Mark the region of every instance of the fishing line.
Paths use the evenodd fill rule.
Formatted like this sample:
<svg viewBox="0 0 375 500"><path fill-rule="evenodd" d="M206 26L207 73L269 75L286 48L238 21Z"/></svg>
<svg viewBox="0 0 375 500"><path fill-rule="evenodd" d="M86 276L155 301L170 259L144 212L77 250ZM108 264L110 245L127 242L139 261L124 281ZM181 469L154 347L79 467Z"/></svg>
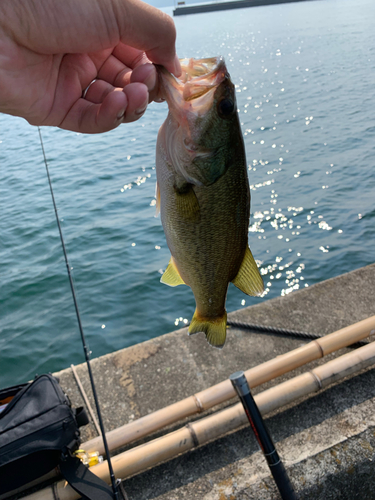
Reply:
<svg viewBox="0 0 375 500"><path fill-rule="evenodd" d="M119 500L117 485L112 465L107 441L98 398L97 394L90 362L90 352L85 339L76 296L70 267L59 218L50 176L43 142L40 128L38 125L38 130L44 161L54 209L60 237L67 270L71 290L77 319L84 352L95 404L97 412L99 424L101 430L104 448L107 459L114 499Z"/></svg>

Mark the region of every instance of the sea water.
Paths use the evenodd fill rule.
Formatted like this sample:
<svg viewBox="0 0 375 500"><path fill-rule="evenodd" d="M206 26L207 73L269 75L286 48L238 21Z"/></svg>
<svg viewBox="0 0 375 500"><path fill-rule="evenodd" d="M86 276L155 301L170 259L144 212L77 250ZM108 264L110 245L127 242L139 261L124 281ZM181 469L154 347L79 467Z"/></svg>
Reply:
<svg viewBox="0 0 375 500"><path fill-rule="evenodd" d="M230 284L226 309L231 311L284 295L371 263L375 261L375 102L375 4L370 0L323 0L176 17L179 57L224 56L237 92L238 108L247 154L248 172L252 198L249 242L266 284L263 298L249 298ZM150 339L183 326L193 315L195 303L189 287L169 288L158 281L170 258L160 220L155 217L155 146L158 129L168 113L166 104L153 104L138 122L121 126L110 133L92 136L43 127L42 133L86 338L94 357ZM0 116L0 387L28 380L37 373L52 372L84 361L78 330L37 130L18 117Z"/></svg>

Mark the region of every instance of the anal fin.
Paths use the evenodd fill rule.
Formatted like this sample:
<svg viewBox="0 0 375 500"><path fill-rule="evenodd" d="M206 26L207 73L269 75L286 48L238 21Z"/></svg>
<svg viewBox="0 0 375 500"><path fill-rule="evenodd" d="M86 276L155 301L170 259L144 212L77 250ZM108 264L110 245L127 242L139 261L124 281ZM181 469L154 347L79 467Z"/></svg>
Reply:
<svg viewBox="0 0 375 500"><path fill-rule="evenodd" d="M254 296L258 296L262 294L264 290L263 280L259 272L257 265L249 248L247 247L242 263L238 272L232 283L243 292L248 295Z"/></svg>
<svg viewBox="0 0 375 500"><path fill-rule="evenodd" d="M163 283L173 287L180 285L185 283L181 277L177 268L174 261L173 257L172 256L166 270L162 276L160 280Z"/></svg>

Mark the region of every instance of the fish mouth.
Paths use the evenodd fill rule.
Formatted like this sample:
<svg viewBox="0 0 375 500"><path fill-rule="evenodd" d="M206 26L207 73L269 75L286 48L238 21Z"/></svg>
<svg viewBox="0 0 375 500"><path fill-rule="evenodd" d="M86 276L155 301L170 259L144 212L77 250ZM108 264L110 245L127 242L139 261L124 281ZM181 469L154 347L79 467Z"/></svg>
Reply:
<svg viewBox="0 0 375 500"><path fill-rule="evenodd" d="M188 59L184 59L180 61L182 70L182 75L180 79L184 82L183 97L185 101L191 101L199 98L203 96L211 90L214 89L225 79L227 72L223 57L215 57L200 60Z"/></svg>
<svg viewBox="0 0 375 500"><path fill-rule="evenodd" d="M180 114L183 109L186 112L191 112L198 116L203 115L211 106L215 90L228 76L228 74L223 57L213 57L211 58L200 59L186 58L180 60L182 74L180 78L177 78L161 66L157 67L160 78L161 86L161 97L167 100L170 111L174 114Z"/></svg>

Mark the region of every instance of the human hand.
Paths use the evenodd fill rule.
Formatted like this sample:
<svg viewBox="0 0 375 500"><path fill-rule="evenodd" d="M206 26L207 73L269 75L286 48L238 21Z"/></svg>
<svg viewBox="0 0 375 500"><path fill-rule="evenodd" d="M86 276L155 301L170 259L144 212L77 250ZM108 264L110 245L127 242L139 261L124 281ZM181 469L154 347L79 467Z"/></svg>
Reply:
<svg viewBox="0 0 375 500"><path fill-rule="evenodd" d="M1 0L0 5L0 112L22 117L33 125L49 125L84 133L98 133L110 130L122 123L137 120L144 112L149 102L157 97L158 87L157 72L151 62L163 65L178 77L181 70L175 51L175 27L172 19L161 11L139 0L25 0Z"/></svg>

